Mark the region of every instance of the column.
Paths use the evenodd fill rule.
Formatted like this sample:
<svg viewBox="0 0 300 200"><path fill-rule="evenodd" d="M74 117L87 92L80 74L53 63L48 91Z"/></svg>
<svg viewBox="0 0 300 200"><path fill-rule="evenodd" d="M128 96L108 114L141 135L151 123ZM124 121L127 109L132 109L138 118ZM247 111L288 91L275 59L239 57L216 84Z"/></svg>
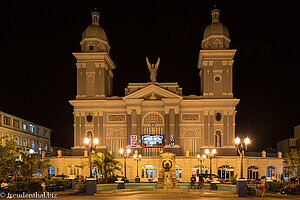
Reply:
<svg viewBox="0 0 300 200"><path fill-rule="evenodd" d="M132 122L131 118L132 110L129 110L128 108L127 113L127 144L131 145L130 144L130 137L132 130Z"/></svg>
<svg viewBox="0 0 300 200"><path fill-rule="evenodd" d="M98 121L99 119L98 128L99 132L100 144L102 146L106 146L106 136L104 132L103 125L104 121L103 118L103 114L102 110L99 114L99 118Z"/></svg>
<svg viewBox="0 0 300 200"><path fill-rule="evenodd" d="M179 145L179 107L178 109L174 109L175 115L175 133L174 137L175 141L175 145Z"/></svg>
<svg viewBox="0 0 300 200"><path fill-rule="evenodd" d="M169 121L169 113L166 113L165 116L165 134L166 144L164 145L168 145L169 143L170 136Z"/></svg>
<svg viewBox="0 0 300 200"><path fill-rule="evenodd" d="M140 142L142 138L141 139L142 135L141 122L141 110L136 110L137 112L137 129L138 141L138 145L140 145Z"/></svg>

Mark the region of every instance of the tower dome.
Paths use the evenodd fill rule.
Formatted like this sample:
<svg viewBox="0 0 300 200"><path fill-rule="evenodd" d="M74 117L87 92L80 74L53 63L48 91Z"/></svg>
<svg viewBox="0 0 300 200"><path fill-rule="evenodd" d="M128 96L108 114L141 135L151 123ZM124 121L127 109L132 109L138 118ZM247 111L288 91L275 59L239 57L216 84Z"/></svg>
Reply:
<svg viewBox="0 0 300 200"><path fill-rule="evenodd" d="M229 34L228 30L225 25L222 24L219 20L219 18L220 10L215 7L211 12L212 18L212 23L207 26L204 32L202 43L202 48L205 49L228 49L229 47L230 40L229 38Z"/></svg>
<svg viewBox="0 0 300 200"><path fill-rule="evenodd" d="M81 43L82 51L86 52L86 51L90 52L91 51L101 52L106 51L108 52L110 48L108 43L108 39L103 28L100 26L99 21L100 15L98 11L96 10L91 13L92 19L92 24L87 27L84 31L82 35L82 39Z"/></svg>

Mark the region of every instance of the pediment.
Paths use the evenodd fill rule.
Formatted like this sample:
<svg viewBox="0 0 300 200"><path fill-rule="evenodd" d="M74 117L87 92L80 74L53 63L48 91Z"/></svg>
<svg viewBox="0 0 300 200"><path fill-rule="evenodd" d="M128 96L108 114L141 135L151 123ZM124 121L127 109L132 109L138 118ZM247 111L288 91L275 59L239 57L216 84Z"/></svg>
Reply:
<svg viewBox="0 0 300 200"><path fill-rule="evenodd" d="M182 99L183 97L173 92L158 86L153 84L151 84L126 96L122 98L125 100L130 99L140 99L151 100L160 99L171 98Z"/></svg>

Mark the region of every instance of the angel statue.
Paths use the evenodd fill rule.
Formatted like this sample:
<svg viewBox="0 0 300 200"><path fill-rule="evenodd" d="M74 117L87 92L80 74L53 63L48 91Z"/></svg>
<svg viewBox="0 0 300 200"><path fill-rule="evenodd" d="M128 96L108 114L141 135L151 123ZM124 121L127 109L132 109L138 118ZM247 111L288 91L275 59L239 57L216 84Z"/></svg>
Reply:
<svg viewBox="0 0 300 200"><path fill-rule="evenodd" d="M151 82L156 82L157 70L160 62L160 58L158 58L158 60L156 64L155 63L155 67L154 64L150 64L149 59L148 61L148 57L146 57L146 61L148 66L148 68L150 72L150 76Z"/></svg>

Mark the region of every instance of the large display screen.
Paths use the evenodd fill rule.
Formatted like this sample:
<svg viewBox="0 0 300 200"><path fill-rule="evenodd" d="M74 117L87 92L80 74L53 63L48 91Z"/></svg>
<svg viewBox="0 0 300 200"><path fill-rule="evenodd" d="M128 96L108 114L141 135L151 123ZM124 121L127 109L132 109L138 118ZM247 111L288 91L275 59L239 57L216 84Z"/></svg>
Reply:
<svg viewBox="0 0 300 200"><path fill-rule="evenodd" d="M163 136L159 135L145 135L143 136L142 137L142 146L145 147L163 147Z"/></svg>

